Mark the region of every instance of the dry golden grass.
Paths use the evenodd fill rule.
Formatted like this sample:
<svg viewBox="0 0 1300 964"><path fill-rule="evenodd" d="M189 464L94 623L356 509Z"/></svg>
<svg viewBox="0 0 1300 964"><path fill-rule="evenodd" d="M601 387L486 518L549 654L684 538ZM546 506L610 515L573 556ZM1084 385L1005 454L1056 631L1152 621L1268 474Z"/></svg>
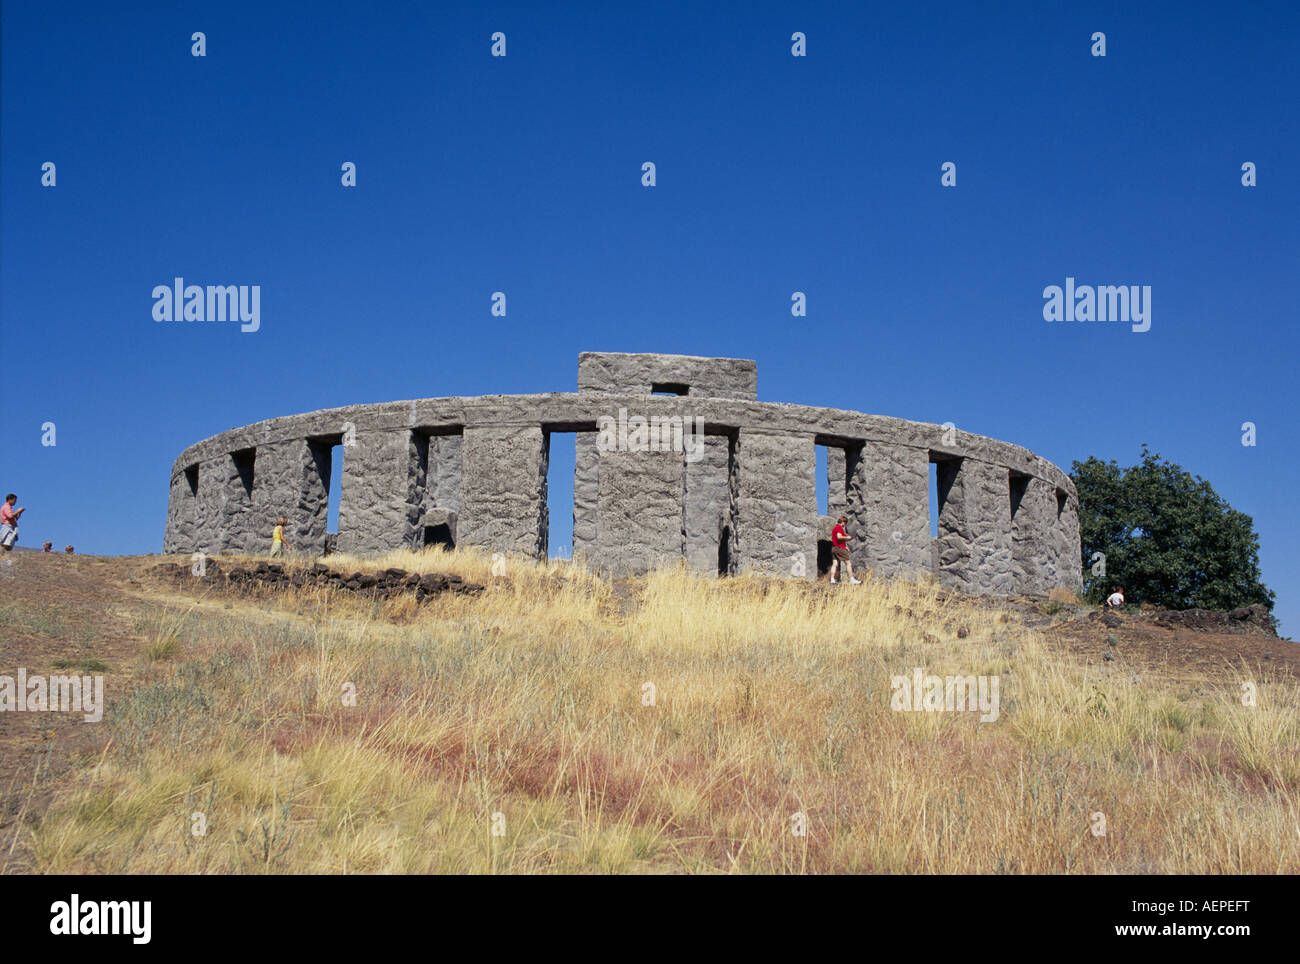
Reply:
<svg viewBox="0 0 1300 964"><path fill-rule="evenodd" d="M704 578L678 567L614 586L574 564L509 562L500 576L485 553L435 551L417 561L404 552L377 559L330 558L336 567L455 572L489 587L483 596L372 603L313 590L212 606L160 596L142 652L140 683L105 719L112 739L60 792L23 841L36 871L53 873L334 872L483 872L1294 873L1300 870L1300 697L1295 686L1248 667L1235 677L1182 682L1088 667L1047 651L1041 639L996 605L950 599L929 584L874 582L834 589L788 581ZM937 675L999 676L1001 716L990 724L969 713L892 711L891 679L918 667ZM1240 683L1258 685L1258 706L1241 705Z"/></svg>

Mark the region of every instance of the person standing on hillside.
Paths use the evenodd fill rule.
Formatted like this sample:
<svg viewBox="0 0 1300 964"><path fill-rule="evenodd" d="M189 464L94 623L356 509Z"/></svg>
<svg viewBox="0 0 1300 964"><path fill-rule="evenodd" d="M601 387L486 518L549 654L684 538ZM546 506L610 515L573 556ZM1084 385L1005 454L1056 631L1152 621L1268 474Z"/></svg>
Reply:
<svg viewBox="0 0 1300 964"><path fill-rule="evenodd" d="M862 582L854 577L850 554L847 544L850 539L846 530L847 516L841 515L832 530L831 539L832 562L828 581L832 584L837 584L840 564L843 563L846 568L851 584L858 585Z"/></svg>
<svg viewBox="0 0 1300 964"><path fill-rule="evenodd" d="M1125 604L1125 599L1123 593L1123 588L1117 586L1113 588L1113 593L1107 598L1106 603L1109 608L1122 608Z"/></svg>
<svg viewBox="0 0 1300 964"><path fill-rule="evenodd" d="M270 555L274 557L282 556L286 550L292 551L293 547L286 542L284 538L284 528L287 523L286 517L280 516L273 531L272 544Z"/></svg>
<svg viewBox="0 0 1300 964"><path fill-rule="evenodd" d="M10 493L6 496L4 505L0 507L0 544L5 552L11 551L17 539L17 529L19 518L26 509L21 507L15 509L17 498L16 494Z"/></svg>

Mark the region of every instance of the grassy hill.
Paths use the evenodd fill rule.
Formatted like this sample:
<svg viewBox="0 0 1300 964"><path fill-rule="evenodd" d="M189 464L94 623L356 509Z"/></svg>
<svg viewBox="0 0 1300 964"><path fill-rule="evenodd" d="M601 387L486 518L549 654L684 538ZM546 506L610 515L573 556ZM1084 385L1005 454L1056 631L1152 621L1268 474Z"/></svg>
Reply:
<svg viewBox="0 0 1300 964"><path fill-rule="evenodd" d="M494 565L486 554L435 551L373 559L326 558L352 585L292 585L227 584L224 574L191 575L189 558L15 555L0 570L0 674L103 673L107 708L99 724L70 713L0 713L0 873L240 873L437 872L1297 873L1300 865L1300 646L1271 637L1194 633L1126 615L1111 627L1071 600L1000 603L954 595L928 583L867 581L860 587L751 578L709 579L676 569L612 583L569 563ZM894 682L922 675L997 678L998 712L896 710ZM369 583L394 566L410 573L450 573L484 590L368 598ZM256 559L218 559L216 569L255 572Z"/></svg>

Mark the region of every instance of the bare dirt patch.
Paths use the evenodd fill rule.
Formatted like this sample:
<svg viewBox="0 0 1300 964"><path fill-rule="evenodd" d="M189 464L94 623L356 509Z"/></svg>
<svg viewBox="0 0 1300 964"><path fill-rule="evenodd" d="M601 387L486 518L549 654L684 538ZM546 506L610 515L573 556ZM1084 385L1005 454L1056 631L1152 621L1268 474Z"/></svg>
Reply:
<svg viewBox="0 0 1300 964"><path fill-rule="evenodd" d="M0 674L14 676L21 667L30 675L103 675L106 708L132 688L142 637L135 629L137 575L149 558L129 557L113 558L13 551L0 564ZM22 815L42 811L50 781L66 773L74 759L100 751L103 728L72 712L0 713L0 841L8 841L4 829Z"/></svg>
<svg viewBox="0 0 1300 964"><path fill-rule="evenodd" d="M1089 663L1105 663L1177 677L1236 677L1245 672L1257 678L1300 679L1300 644L1257 630L1224 631L1222 622L1208 617L1225 615L1195 613L1185 620L1180 613L1158 610L1133 613L1077 613L1039 627L1049 641ZM1203 624L1216 627L1208 630L1194 627Z"/></svg>

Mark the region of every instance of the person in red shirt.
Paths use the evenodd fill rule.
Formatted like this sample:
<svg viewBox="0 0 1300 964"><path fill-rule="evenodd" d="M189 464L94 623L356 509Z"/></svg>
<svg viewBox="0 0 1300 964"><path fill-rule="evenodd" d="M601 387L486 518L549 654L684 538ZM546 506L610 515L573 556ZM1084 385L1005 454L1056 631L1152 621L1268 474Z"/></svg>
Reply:
<svg viewBox="0 0 1300 964"><path fill-rule="evenodd" d="M854 577L850 554L847 543L852 538L848 536L845 526L848 520L846 516L841 515L832 530L831 535L832 561L829 580L832 585L839 582L838 575L841 561L846 568L851 584L858 585L862 582Z"/></svg>

